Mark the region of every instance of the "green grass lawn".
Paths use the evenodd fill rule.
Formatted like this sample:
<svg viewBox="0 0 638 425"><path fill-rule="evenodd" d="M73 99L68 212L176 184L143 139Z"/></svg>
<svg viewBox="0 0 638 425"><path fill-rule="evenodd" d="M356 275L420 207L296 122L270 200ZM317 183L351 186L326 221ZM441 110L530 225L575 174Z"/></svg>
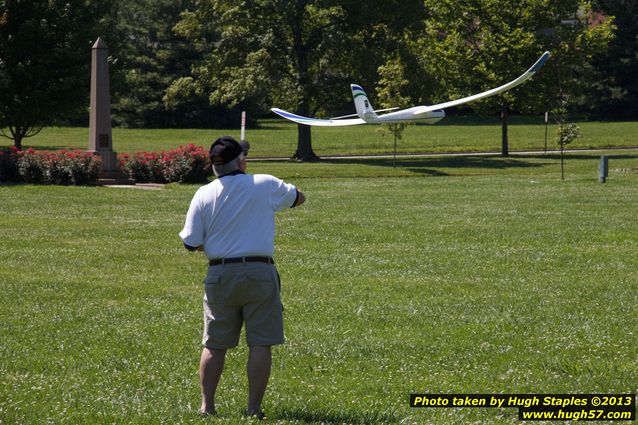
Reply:
<svg viewBox="0 0 638 425"><path fill-rule="evenodd" d="M501 127L497 120L478 121L472 118L449 117L440 123L432 126L425 125L411 126L406 129L402 140L398 141L397 152L403 153L484 151L501 151ZM213 140L221 135L227 134L240 138L239 129L216 130L170 129L148 130L125 129L115 128L113 132L114 150L120 153L142 151L166 151L189 142L208 147ZM320 156L347 154L369 154L390 153L394 151L394 141L391 135L382 136L378 131L379 125L331 128L313 128L312 133L314 150ZM297 146L297 126L282 119L261 121L259 130L247 129L246 137L252 144L251 157L291 157ZM638 122L581 122L583 137L569 147L581 148L638 146ZM88 128L47 128L35 137L25 139L24 146L45 149L76 148L88 149ZM536 119L514 117L509 128L510 150L545 149L545 127L540 116ZM547 149L556 149L553 139L557 125L549 125ZM5 140L0 142L7 146L10 142Z"/></svg>
<svg viewBox="0 0 638 425"><path fill-rule="evenodd" d="M565 181L561 181L557 155L422 158L400 159L394 168L391 159L325 161L314 164L283 162L250 162L250 171L274 173L301 187L308 197L304 207L278 214L276 256L283 283L287 343L274 350L273 374L264 405L270 423L287 424L456 424L460 423L519 424L517 409L410 409L409 393L629 393L638 391L638 351L635 322L638 311L638 155L634 150L610 153L610 177L606 185L596 182L598 155L572 154L567 156ZM0 185L0 212L4 220L0 235L0 423L156 424L212 423L196 416L199 400L197 369L200 350L202 281L206 266L203 256L184 251L177 235L196 185L170 185L159 191L89 187ZM229 354L217 397L220 416L213 421L220 424L252 423L241 416L246 396L245 363L247 352L243 343Z"/></svg>

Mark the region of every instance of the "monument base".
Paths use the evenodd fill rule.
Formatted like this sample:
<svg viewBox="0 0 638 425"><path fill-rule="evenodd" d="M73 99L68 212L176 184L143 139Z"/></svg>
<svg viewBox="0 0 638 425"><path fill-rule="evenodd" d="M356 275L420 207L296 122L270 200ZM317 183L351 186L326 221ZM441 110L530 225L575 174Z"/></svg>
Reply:
<svg viewBox="0 0 638 425"><path fill-rule="evenodd" d="M135 181L129 178L129 176L121 171L102 171L98 178L98 185L135 185L136 183Z"/></svg>
<svg viewBox="0 0 638 425"><path fill-rule="evenodd" d="M88 152L94 155L98 155L102 160L102 169L98 177L98 185L135 185L135 181L129 178L127 174L120 170L118 166L117 153L110 150L99 150L93 151L89 150Z"/></svg>

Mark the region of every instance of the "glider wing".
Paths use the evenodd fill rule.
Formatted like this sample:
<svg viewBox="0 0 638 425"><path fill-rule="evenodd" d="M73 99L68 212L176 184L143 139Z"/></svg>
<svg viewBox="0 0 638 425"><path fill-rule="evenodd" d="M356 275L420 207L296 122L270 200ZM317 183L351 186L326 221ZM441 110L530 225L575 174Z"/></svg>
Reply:
<svg viewBox="0 0 638 425"><path fill-rule="evenodd" d="M291 121L301 124L313 126L323 126L327 127L334 126L346 126L363 124L367 123L364 120L359 118L355 119L318 119L306 117L298 115L276 108L272 108L271 110L278 115Z"/></svg>
<svg viewBox="0 0 638 425"><path fill-rule="evenodd" d="M422 107L415 111L415 114L452 107L495 95L511 89L523 83L532 77L543 66L550 56L550 53L546 51L526 72L514 80L496 88L471 96L435 105L427 106Z"/></svg>

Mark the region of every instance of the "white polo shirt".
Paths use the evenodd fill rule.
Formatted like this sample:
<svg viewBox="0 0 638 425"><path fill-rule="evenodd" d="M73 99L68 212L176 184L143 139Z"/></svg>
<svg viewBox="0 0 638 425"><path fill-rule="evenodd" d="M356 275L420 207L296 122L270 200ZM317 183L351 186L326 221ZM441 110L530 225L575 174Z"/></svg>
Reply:
<svg viewBox="0 0 638 425"><path fill-rule="evenodd" d="M257 174L237 174L224 176L198 189L191 202L183 230L178 234L185 244L194 247L203 246L204 251L209 259L226 258L246 256L274 256L275 212L292 207L297 197L297 188L271 175Z"/></svg>

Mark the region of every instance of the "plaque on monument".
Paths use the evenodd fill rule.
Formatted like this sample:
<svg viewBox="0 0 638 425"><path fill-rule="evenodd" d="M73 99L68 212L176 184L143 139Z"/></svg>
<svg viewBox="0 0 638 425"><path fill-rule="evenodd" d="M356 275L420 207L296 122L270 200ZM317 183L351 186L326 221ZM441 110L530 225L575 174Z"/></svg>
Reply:
<svg viewBox="0 0 638 425"><path fill-rule="evenodd" d="M101 149L109 149L110 147L110 138L108 134L100 134L98 139L99 141L97 146Z"/></svg>

